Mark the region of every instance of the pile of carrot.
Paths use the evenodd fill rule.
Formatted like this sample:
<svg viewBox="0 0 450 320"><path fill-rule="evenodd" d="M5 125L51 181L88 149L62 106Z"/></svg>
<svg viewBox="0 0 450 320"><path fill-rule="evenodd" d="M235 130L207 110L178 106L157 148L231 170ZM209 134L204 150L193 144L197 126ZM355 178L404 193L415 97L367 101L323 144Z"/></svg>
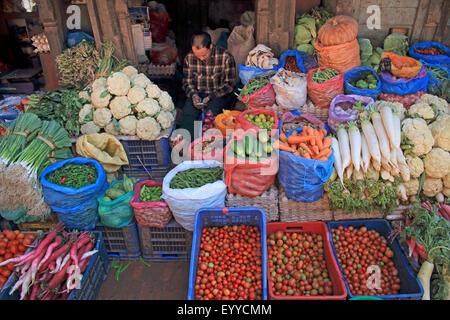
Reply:
<svg viewBox="0 0 450 320"><path fill-rule="evenodd" d="M302 126L302 130L299 134L295 131L288 137L283 133L280 134L278 142L273 146L280 150L290 152L296 155L309 159L323 161L327 161L332 152L331 145L332 141L331 137L327 136L327 133L325 129L315 129L308 126Z"/></svg>

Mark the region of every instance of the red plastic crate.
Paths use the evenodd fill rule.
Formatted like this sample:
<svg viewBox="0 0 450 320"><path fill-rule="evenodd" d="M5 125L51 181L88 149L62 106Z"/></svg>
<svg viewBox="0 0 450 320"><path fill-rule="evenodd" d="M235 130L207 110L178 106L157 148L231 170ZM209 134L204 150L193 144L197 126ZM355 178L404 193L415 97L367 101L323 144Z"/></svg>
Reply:
<svg viewBox="0 0 450 320"><path fill-rule="evenodd" d="M331 246L327 225L322 222L306 222L304 223L267 223L266 230L267 238L271 232L272 233L279 230L290 233L294 232L301 233L307 232L320 234L322 236L323 240L325 258L329 275L333 286L333 291L334 295L330 296L278 296L274 294L273 285L270 274L269 265L267 263L268 283L268 294L269 300L345 300L347 297L347 291Z"/></svg>

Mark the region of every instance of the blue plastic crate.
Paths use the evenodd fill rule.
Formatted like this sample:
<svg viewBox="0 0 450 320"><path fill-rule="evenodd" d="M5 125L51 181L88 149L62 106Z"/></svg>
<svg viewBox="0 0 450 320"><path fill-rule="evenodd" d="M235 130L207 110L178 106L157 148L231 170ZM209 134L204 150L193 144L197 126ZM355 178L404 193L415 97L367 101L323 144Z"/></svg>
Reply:
<svg viewBox="0 0 450 320"><path fill-rule="evenodd" d="M95 230L102 233L107 253L110 258L116 258L126 260L130 260L139 259L141 254L138 234L136 222L134 221L127 226L122 228L112 228L105 226L101 223L97 224Z"/></svg>
<svg viewBox="0 0 450 320"><path fill-rule="evenodd" d="M418 279L414 276L402 251L396 239L392 243L388 240L388 245L394 253L393 261L398 272L401 281L400 286L401 286L400 293L396 295L375 296L379 298L395 300L414 300L421 299L423 293L423 289ZM356 297L351 292L344 276L335 251L331 231L339 226L347 227L352 226L358 229L363 226L370 230L375 230L387 240L392 231L392 228L388 221L383 219L373 219L369 220L360 220L338 221L329 222L327 223L331 241L333 252L338 263L339 269L344 279L345 284L350 299Z"/></svg>
<svg viewBox="0 0 450 320"><path fill-rule="evenodd" d="M259 208L246 207L244 208L208 208L200 209L196 212L190 264L188 300L194 300L195 296L194 291L200 242L201 233L204 227L209 227L214 226L221 227L227 225L249 225L258 226L259 228L261 238L262 260L263 286L263 300L267 300L267 260L266 237L266 225L265 212Z"/></svg>

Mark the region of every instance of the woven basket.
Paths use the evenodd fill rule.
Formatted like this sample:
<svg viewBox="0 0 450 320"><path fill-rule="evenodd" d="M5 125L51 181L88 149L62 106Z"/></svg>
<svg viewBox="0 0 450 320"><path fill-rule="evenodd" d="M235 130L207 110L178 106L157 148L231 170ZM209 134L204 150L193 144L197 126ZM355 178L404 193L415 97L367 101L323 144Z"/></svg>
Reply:
<svg viewBox="0 0 450 320"><path fill-rule="evenodd" d="M257 197L252 198L243 196L236 194L227 194L226 198L225 203L227 207L256 207L260 208L265 211L266 217L266 222L279 221L278 195L278 189L274 183L270 188L261 195Z"/></svg>
<svg viewBox="0 0 450 320"><path fill-rule="evenodd" d="M176 64L177 63L173 63L168 65L158 65L150 63L147 69L147 73L151 76L171 76L175 74Z"/></svg>
<svg viewBox="0 0 450 320"><path fill-rule="evenodd" d="M307 203L297 202L288 199L282 187L280 187L279 205L280 219L281 222L300 222L323 221L329 221L333 220L333 213L332 213L328 203L328 198L326 195L317 201L311 203Z"/></svg>
<svg viewBox="0 0 450 320"><path fill-rule="evenodd" d="M328 113L329 109L328 108L322 109L324 108L317 108L312 102L308 97L306 104L297 110L303 113L308 113L314 116L322 121L326 124L328 119Z"/></svg>

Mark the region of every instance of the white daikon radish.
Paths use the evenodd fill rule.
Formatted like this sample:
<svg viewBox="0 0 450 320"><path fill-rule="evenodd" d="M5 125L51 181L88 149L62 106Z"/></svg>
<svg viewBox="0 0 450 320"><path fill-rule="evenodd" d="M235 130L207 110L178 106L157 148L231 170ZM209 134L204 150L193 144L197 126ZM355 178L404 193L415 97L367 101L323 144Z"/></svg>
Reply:
<svg viewBox="0 0 450 320"><path fill-rule="evenodd" d="M386 133L383 123L381 119L380 113L375 110L377 109L373 107L375 106L371 106L370 111L373 126L378 140L379 146L380 151L382 156L389 161L390 161L390 149L389 140Z"/></svg>
<svg viewBox="0 0 450 320"><path fill-rule="evenodd" d="M343 172L351 163L351 160L350 147L348 134L346 130L344 125L340 124L337 128L337 138L339 143L339 147L341 155L342 163L342 168Z"/></svg>
<svg viewBox="0 0 450 320"><path fill-rule="evenodd" d="M370 154L364 134L362 134L361 137L361 154L362 152L361 161L361 165L364 172L365 173L367 173L368 168L370 164Z"/></svg>
<svg viewBox="0 0 450 320"><path fill-rule="evenodd" d="M344 186L343 177L343 172L341 156L340 152L339 143L337 139L333 136L330 138L332 139L332 143L331 145L334 156L334 165L338 176L343 186Z"/></svg>
<svg viewBox="0 0 450 320"><path fill-rule="evenodd" d="M348 121L349 129L348 133L349 137L351 153L351 157L355 172L360 170L361 160L361 134L358 127L356 122L354 121L350 121L349 123Z"/></svg>
<svg viewBox="0 0 450 320"><path fill-rule="evenodd" d="M369 119L365 118L361 119L361 127L363 132L366 139L367 144L372 160L373 166L375 170L380 171L381 167L381 155L378 140L373 126Z"/></svg>
<svg viewBox="0 0 450 320"><path fill-rule="evenodd" d="M387 106L382 106L380 110L381 120L389 140L389 141L392 146L395 146L395 142L396 136L393 118L393 115L391 107Z"/></svg>
<svg viewBox="0 0 450 320"><path fill-rule="evenodd" d="M408 182L410 179L410 172L409 167L403 154L402 150L399 147L397 150L396 148L397 161L401 176L402 176L404 182Z"/></svg>
<svg viewBox="0 0 450 320"><path fill-rule="evenodd" d="M393 148L394 147L399 150L401 143L401 120L400 115L396 112L392 113L393 119L394 130L395 136Z"/></svg>
<svg viewBox="0 0 450 320"><path fill-rule="evenodd" d="M346 179L350 179L352 176L354 169L353 165L351 162L350 164L345 170Z"/></svg>

